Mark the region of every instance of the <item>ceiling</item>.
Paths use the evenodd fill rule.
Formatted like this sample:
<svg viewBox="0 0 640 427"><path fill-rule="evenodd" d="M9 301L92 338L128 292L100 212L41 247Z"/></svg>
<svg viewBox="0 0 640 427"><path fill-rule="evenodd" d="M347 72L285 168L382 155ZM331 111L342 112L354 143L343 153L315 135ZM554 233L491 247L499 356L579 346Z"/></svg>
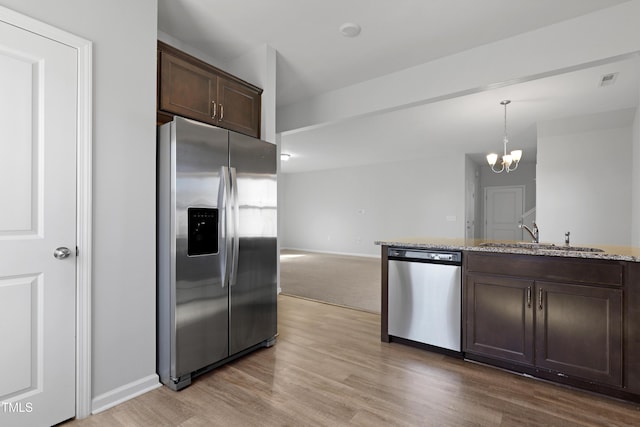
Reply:
<svg viewBox="0 0 640 427"><path fill-rule="evenodd" d="M484 156L490 152L501 154L504 128L504 108L499 101L512 100L507 109L508 150L524 149L523 162L536 161L537 123L562 118L594 114L638 107L640 57L636 56L627 59L556 76L531 81L387 113L373 115L282 136L282 152L291 153L292 158L281 167L284 172L291 173L433 157L451 151L468 153L475 162L484 163ZM615 83L609 86L599 86L602 76L610 73L618 73Z"/></svg>
<svg viewBox="0 0 640 427"><path fill-rule="evenodd" d="M327 91L344 87L485 44L618 4L627 0L457 0L322 0L310 1L288 0L158 0L158 26L159 30L220 61L231 60L267 43L277 51L277 105L281 107ZM414 158L456 144L471 153L502 149L503 107L498 103L503 99L512 99L508 109L508 125L511 149L523 148L530 161L535 149L535 121L557 117L593 113L600 110L629 108L637 105L638 58L633 58L620 63L524 83L444 101L378 115L283 135L281 148L294 156L281 168L285 172L298 172ZM354 38L342 37L338 28L345 22L355 22L363 28L361 34ZM620 71L615 84L601 89L597 84L603 74ZM398 138L397 129L403 129L402 138Z"/></svg>

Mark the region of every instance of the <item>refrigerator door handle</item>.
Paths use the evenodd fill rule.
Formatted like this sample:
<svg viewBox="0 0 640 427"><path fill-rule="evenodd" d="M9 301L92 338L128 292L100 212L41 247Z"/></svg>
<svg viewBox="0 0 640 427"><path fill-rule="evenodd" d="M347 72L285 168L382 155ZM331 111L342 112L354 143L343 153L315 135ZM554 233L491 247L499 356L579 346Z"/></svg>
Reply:
<svg viewBox="0 0 640 427"><path fill-rule="evenodd" d="M221 258L222 282L222 289L226 286L229 280L230 264L229 249L232 243L232 235L229 224L231 216L230 212L232 200L230 200L231 188L229 168L223 165L220 172L221 184L224 190L219 192L218 206L223 214L223 237L225 241L224 252Z"/></svg>
<svg viewBox="0 0 640 427"><path fill-rule="evenodd" d="M239 248L239 207L237 177L236 168L231 167L230 170L231 184L232 198L231 202L233 213L233 240L232 247L231 270L230 278L229 282L230 286L236 285L237 279L238 268Z"/></svg>

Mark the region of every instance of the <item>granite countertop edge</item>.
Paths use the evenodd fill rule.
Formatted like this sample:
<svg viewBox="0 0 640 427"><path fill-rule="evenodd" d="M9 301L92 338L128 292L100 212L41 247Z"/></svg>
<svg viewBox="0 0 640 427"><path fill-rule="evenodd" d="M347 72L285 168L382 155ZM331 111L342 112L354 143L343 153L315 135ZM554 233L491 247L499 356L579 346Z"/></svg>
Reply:
<svg viewBox="0 0 640 427"><path fill-rule="evenodd" d="M409 248L441 250L449 250L514 254L518 254L538 256L547 256L572 258L595 259L636 262L640 262L640 249L636 248L623 248L623 251L617 251L614 249L606 249L602 252L576 251L567 251L559 249L526 248L479 246L480 243L476 242L472 244L462 243L445 243L436 241L432 242L425 241L397 240L390 241L375 241L375 245ZM620 252L637 252L638 254L621 253Z"/></svg>

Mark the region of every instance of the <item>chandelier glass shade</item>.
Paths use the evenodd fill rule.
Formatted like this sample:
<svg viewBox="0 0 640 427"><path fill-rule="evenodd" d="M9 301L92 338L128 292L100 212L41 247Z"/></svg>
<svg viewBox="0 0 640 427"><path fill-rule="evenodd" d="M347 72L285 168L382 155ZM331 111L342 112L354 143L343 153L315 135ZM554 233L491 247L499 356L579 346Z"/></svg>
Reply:
<svg viewBox="0 0 640 427"><path fill-rule="evenodd" d="M504 126L503 149L502 161L500 169L495 168L498 158L498 154L494 153L489 154L486 156L488 164L489 164L493 172L500 173L504 171L509 172L514 171L518 166L523 154L522 150L513 150L508 155L507 150L508 139L507 128L507 105L512 101L508 100L504 100L499 103L504 106Z"/></svg>

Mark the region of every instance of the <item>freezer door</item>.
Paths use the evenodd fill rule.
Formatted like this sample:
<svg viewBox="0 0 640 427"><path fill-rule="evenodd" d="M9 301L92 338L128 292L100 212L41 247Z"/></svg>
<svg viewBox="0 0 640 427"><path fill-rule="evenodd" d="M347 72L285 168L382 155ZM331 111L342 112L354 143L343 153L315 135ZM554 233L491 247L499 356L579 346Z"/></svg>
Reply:
<svg viewBox="0 0 640 427"><path fill-rule="evenodd" d="M228 242L226 214L228 199L224 188L230 185L228 181L228 131L182 118L176 118L174 122L175 176L175 316L174 365L172 376L179 377L228 357L228 289L225 279L227 268L227 248Z"/></svg>
<svg viewBox="0 0 640 427"><path fill-rule="evenodd" d="M276 146L272 144L230 131L230 163L232 179L232 197L236 202L233 209L234 227L232 271L230 275L230 334L229 338L230 354L232 355L274 337L277 331L277 199L276 162Z"/></svg>

